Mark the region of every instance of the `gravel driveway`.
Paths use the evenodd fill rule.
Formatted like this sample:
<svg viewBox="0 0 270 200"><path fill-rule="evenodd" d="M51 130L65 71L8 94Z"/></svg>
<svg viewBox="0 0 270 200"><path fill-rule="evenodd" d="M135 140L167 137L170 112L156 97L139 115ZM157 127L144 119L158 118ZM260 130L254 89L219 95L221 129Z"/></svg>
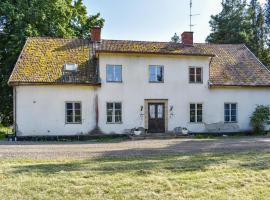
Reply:
<svg viewBox="0 0 270 200"><path fill-rule="evenodd" d="M0 142L0 158L32 158L39 159L62 158L87 158L95 156L132 156L149 155L172 154L182 153L219 152L242 151L270 151L270 137L255 137L253 138L233 138L209 140L187 139L157 140L126 141L115 143L99 143L83 142L69 143L57 142L53 143L27 142Z"/></svg>

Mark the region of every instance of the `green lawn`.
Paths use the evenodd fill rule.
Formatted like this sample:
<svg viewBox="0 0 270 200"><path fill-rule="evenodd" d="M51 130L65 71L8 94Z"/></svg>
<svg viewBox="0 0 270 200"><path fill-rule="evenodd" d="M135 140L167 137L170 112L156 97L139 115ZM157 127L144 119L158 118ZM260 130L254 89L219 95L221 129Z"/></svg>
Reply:
<svg viewBox="0 0 270 200"><path fill-rule="evenodd" d="M70 159L60 160L0 160L0 199L85 199L106 200L113 199L117 200L126 199L158 199L162 200L185 199L242 199L246 200L251 199L269 199L270 195L270 154L261 152L252 152L250 153L218 154L207 154L147 157L119 158L120 157L110 158L93 158L86 160L74 160Z"/></svg>

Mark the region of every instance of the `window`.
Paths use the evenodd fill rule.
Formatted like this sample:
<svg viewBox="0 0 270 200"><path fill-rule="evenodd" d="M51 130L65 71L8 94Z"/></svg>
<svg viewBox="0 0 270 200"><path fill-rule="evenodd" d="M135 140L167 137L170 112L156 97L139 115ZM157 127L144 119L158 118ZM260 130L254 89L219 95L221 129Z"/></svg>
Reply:
<svg viewBox="0 0 270 200"><path fill-rule="evenodd" d="M78 124L82 122L81 109L81 103L79 102L66 102L66 123L71 124Z"/></svg>
<svg viewBox="0 0 270 200"><path fill-rule="evenodd" d="M202 104L190 104L190 122L193 123L201 123L203 119L202 116L203 108Z"/></svg>
<svg viewBox="0 0 270 200"><path fill-rule="evenodd" d="M164 81L163 72L164 74L163 66L155 66L151 65L153 66L149 66L149 82L162 82Z"/></svg>
<svg viewBox="0 0 270 200"><path fill-rule="evenodd" d="M224 121L227 123L233 123L237 122L237 104L235 103L225 103L224 106Z"/></svg>
<svg viewBox="0 0 270 200"><path fill-rule="evenodd" d="M107 103L107 123L122 123L122 104L118 102L109 102L111 103Z"/></svg>
<svg viewBox="0 0 270 200"><path fill-rule="evenodd" d="M203 82L202 69L201 67L190 67L189 70L189 82L192 83L201 83Z"/></svg>
<svg viewBox="0 0 270 200"><path fill-rule="evenodd" d="M106 70L106 76L107 82L122 82L122 66L120 65L107 65Z"/></svg>
<svg viewBox="0 0 270 200"><path fill-rule="evenodd" d="M64 70L69 71L77 71L78 67L78 64L65 64L64 66Z"/></svg>

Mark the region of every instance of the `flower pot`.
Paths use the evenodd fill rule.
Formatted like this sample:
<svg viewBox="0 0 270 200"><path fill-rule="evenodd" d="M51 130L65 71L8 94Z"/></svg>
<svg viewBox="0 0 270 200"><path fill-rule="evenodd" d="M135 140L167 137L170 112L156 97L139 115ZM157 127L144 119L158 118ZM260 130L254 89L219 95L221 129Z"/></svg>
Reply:
<svg viewBox="0 0 270 200"><path fill-rule="evenodd" d="M188 130L186 129L182 129L182 134L184 135L188 135Z"/></svg>
<svg viewBox="0 0 270 200"><path fill-rule="evenodd" d="M141 131L134 131L134 134L137 136L141 135Z"/></svg>

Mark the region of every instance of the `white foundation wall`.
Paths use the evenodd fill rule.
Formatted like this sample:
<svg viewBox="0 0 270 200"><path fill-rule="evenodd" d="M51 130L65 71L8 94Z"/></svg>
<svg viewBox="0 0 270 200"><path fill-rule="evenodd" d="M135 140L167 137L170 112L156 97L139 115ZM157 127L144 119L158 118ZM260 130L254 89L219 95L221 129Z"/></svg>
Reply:
<svg viewBox="0 0 270 200"><path fill-rule="evenodd" d="M249 124L251 115L257 105L270 105L270 89L254 88L208 89L209 71L209 58L204 57L166 56L158 56L122 55L102 54L100 57L100 73L102 84L99 94L99 126L104 133L122 133L127 129L138 127L145 127L145 123L144 108L141 113L141 106L144 106L144 101L151 99L168 99L168 108L174 107L168 114L168 131L172 131L176 127L186 127L193 132L205 132L205 127L203 123L189 123L189 103L203 103L203 122L208 123L224 122L224 103L237 103L238 107L238 125L243 132L251 129ZM110 124L106 123L106 102L122 102L122 114L123 124ZM122 65L122 71L123 83L106 83L106 64L118 65ZM149 65L160 65L164 66L164 83L149 83ZM203 84L189 84L189 66L197 66L203 68Z"/></svg>
<svg viewBox="0 0 270 200"><path fill-rule="evenodd" d="M95 128L96 121L95 110L95 88L88 86L18 86L15 88L16 92L16 112L17 136L33 136L68 135L76 135L87 134ZM77 101L81 102L82 110L82 124L65 124L65 101Z"/></svg>

